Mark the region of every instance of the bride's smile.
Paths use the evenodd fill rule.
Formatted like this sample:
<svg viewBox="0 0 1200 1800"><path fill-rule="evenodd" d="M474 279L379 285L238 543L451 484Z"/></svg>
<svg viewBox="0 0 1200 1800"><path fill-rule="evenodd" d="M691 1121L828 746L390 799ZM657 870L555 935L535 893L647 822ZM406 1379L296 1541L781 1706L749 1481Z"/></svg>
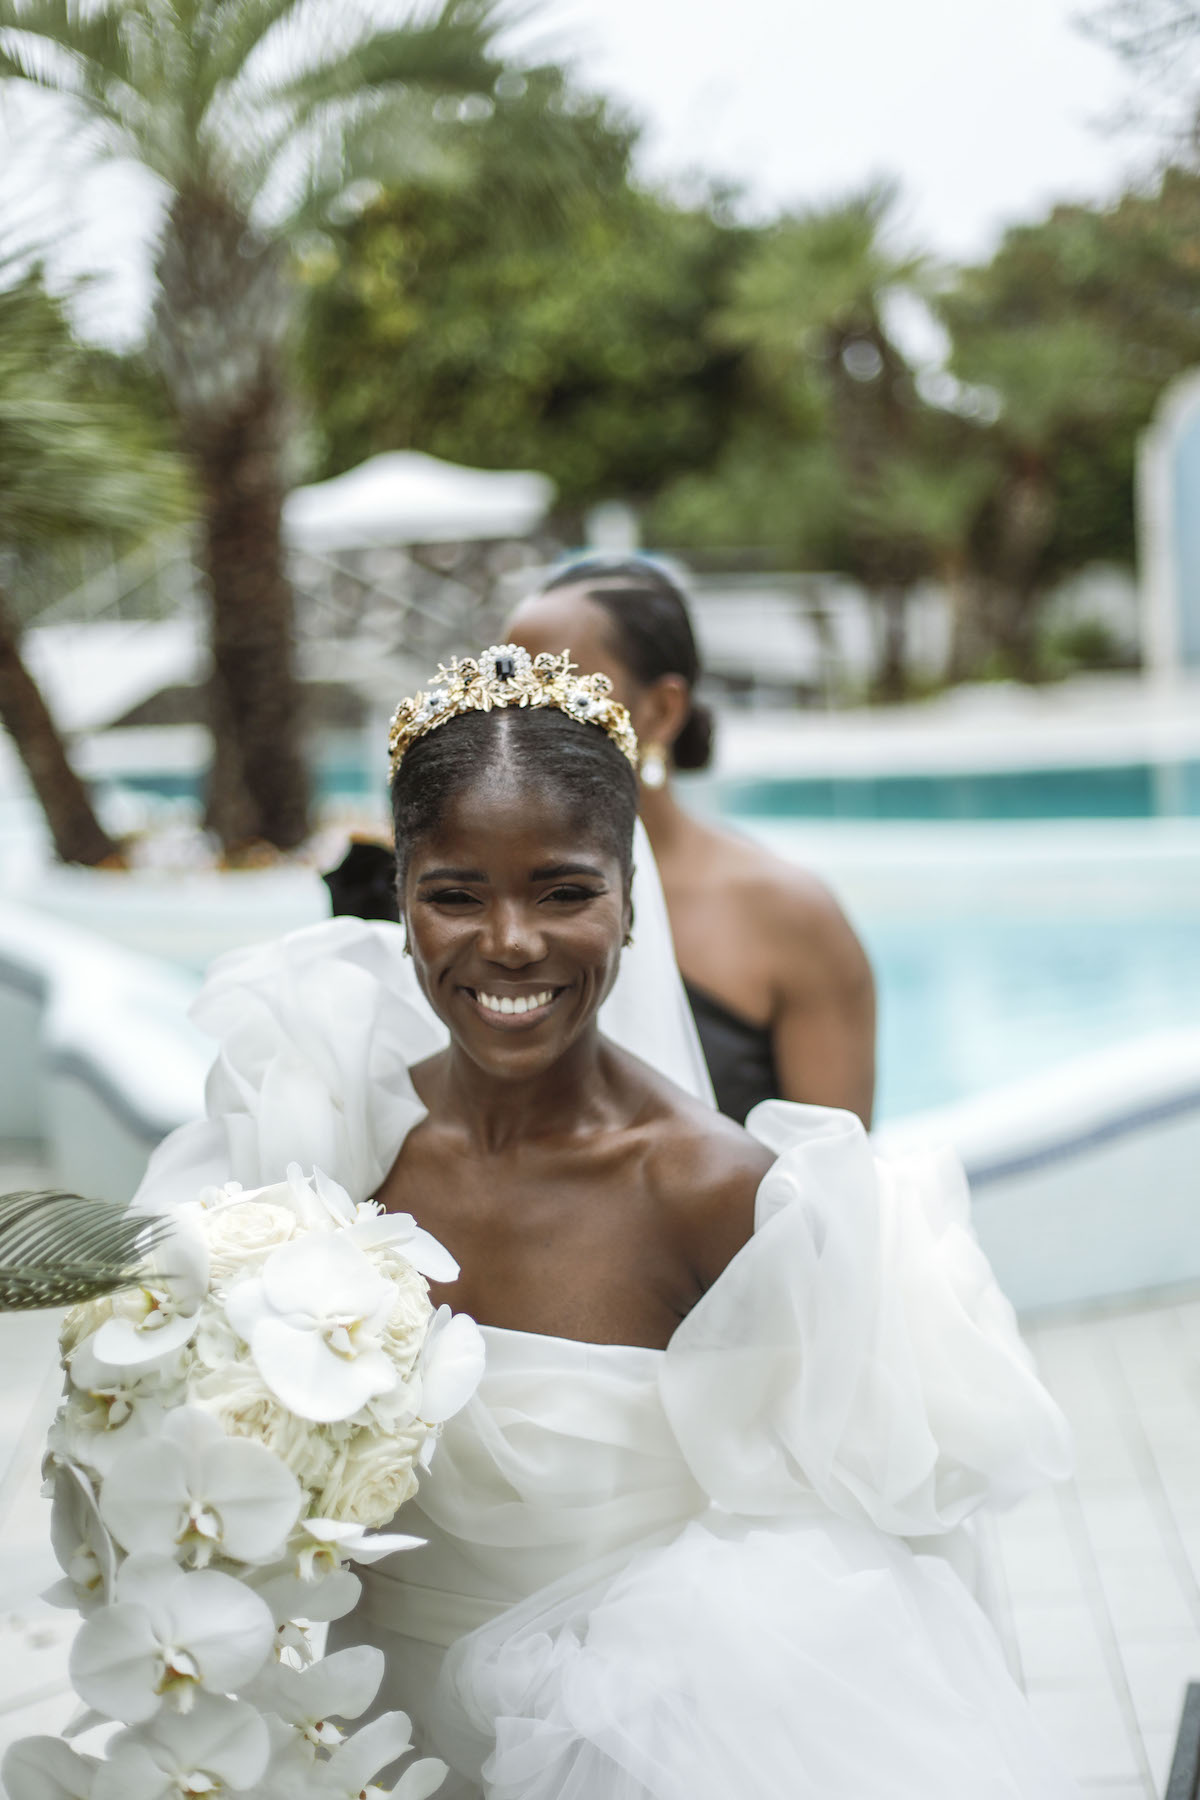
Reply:
<svg viewBox="0 0 1200 1800"><path fill-rule="evenodd" d="M601 827L576 817L557 792L534 779L488 770L451 799L434 828L414 843L406 865L400 899L418 979L429 1001L449 1029L456 1048L481 1069L506 1081L538 1075L586 1037L615 979L629 918L629 878Z"/></svg>

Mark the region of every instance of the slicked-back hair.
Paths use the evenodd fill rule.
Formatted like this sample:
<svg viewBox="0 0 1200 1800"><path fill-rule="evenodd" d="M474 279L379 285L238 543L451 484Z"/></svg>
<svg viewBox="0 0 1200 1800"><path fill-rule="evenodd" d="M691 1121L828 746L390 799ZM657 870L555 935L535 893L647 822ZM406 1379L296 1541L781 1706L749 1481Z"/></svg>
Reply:
<svg viewBox="0 0 1200 1800"><path fill-rule="evenodd" d="M646 687L668 673L683 677L690 693L690 710L671 749L673 764L682 771L706 768L711 761L714 726L712 711L693 695L702 670L686 595L665 569L647 557L595 557L579 558L555 571L541 589L542 593L578 586L608 617L617 653L636 683Z"/></svg>
<svg viewBox="0 0 1200 1800"><path fill-rule="evenodd" d="M391 784L398 880L402 885L414 844L437 831L448 807L458 795L501 769L566 809L569 817L616 856L626 879L631 871L638 794L636 778L629 762L603 730L551 708L529 709L513 707L460 715L415 741L405 754Z"/></svg>

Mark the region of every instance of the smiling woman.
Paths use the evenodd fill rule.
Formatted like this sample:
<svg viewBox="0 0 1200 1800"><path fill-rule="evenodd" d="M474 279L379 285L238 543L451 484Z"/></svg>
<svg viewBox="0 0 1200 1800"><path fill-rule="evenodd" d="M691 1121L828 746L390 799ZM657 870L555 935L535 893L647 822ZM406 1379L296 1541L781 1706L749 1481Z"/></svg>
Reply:
<svg viewBox="0 0 1200 1800"><path fill-rule="evenodd" d="M957 1570L971 1512L1067 1472L1064 1424L1041 1387L969 1228L962 1176L937 1158L882 1165L849 1113L770 1102L743 1129L604 1034L631 921L635 740L603 677L580 677L563 656L499 647L452 669L398 710L392 732L400 925L339 919L225 963L198 1015L223 1041L208 1094L214 1117L162 1147L142 1195L154 1203L182 1179L262 1182L290 1158L321 1164L356 1202L371 1197L437 1235L461 1270L429 1294L479 1322L487 1364L475 1396L446 1426L433 1461L396 1525L423 1545L360 1567L361 1599L330 1627L329 1646L381 1648L387 1670L377 1704L411 1713L417 1742L452 1765L443 1800L858 1800L1065 1800L1071 1790L1009 1677L992 1629ZM652 950L676 982L665 913L643 904L635 959ZM670 989L643 976L631 1012L652 1044ZM374 1447L379 1487L394 1447L383 1420Z"/></svg>
<svg viewBox="0 0 1200 1800"><path fill-rule="evenodd" d="M632 837L637 805L630 766L602 734L550 710L522 716L496 710L469 716L415 746L398 772L394 792L403 917L423 988L440 1017L459 994L483 1011L485 1026L527 1036L556 1006L558 1024L592 1015L612 987L631 918ZM562 1049L558 1034L537 1039L548 1049Z"/></svg>
<svg viewBox="0 0 1200 1800"><path fill-rule="evenodd" d="M414 1194L462 1254L453 1300L482 1321L592 1341L662 1348L697 1296L751 1232L754 1188L772 1159L748 1138L601 1036L598 1012L613 988L632 923L632 850L638 793L631 760L607 729L549 706L494 704L447 719L406 747L392 781L400 912L420 989L450 1034L449 1048L412 1071L428 1116L408 1137L378 1196L393 1210L408 1210ZM666 1170L692 1162L688 1187L674 1192Z"/></svg>

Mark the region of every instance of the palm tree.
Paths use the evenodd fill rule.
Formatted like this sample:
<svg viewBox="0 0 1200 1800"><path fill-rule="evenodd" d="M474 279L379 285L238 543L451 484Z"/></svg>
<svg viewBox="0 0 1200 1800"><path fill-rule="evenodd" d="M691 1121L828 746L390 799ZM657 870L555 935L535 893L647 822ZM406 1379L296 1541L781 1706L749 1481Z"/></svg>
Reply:
<svg viewBox="0 0 1200 1800"><path fill-rule="evenodd" d="M93 535L103 539L133 535L183 514L186 496L178 462L155 446L135 408L100 380L92 361L74 341L60 306L45 293L34 271L0 291L0 569L45 545ZM0 578L0 721L17 747L44 813L58 856L65 861L96 864L117 850L97 819L85 788L73 769L53 719L21 653L21 619L16 603Z"/></svg>
<svg viewBox="0 0 1200 1800"><path fill-rule="evenodd" d="M0 73L65 94L97 129L101 148L138 160L160 180L166 203L157 256L152 348L166 385L181 445L192 463L202 520L211 611L213 765L208 794L208 820L228 848L260 838L287 849L304 839L308 823L298 687L293 665L293 606L280 537L292 413L287 349L292 317L291 253L324 222L354 209L384 181L453 157L470 112L505 104L504 66L495 50L501 0L441 0L424 10L378 0L0 0Z"/></svg>
<svg viewBox="0 0 1200 1800"><path fill-rule="evenodd" d="M730 341L746 352L763 386L783 396L799 432L822 441L837 472L836 522L821 533L848 572L861 581L883 614L884 651L878 684L881 698L900 698L906 686L905 623L907 590L924 570L926 553L909 532L897 532L886 515L891 470L911 457L922 407L914 386L913 373L889 326L888 300L901 291L924 298L931 287L926 259L894 250L888 238L897 194L883 182L843 201L782 219L764 233L740 272L721 328Z"/></svg>

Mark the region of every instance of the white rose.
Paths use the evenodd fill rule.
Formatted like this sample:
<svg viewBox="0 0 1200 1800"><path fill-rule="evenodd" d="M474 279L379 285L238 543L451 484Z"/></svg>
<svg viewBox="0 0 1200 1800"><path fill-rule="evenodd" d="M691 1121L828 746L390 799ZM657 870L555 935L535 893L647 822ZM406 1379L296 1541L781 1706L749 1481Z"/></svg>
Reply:
<svg viewBox="0 0 1200 1800"><path fill-rule="evenodd" d="M188 1399L218 1420L227 1435L256 1441L278 1456L307 1490L316 1492L327 1482L337 1456L336 1448L315 1425L289 1412L264 1384L251 1361L231 1361L192 1380Z"/></svg>
<svg viewBox="0 0 1200 1800"><path fill-rule="evenodd" d="M403 1378L407 1378L418 1360L434 1310L430 1300L427 1280L401 1255L382 1251L372 1254L371 1260L394 1288L391 1309L381 1332L381 1344Z"/></svg>
<svg viewBox="0 0 1200 1800"><path fill-rule="evenodd" d="M219 1279L260 1267L272 1251L298 1234L302 1227L293 1210L286 1206L252 1198L239 1198L201 1215L202 1228L210 1252L212 1278Z"/></svg>
<svg viewBox="0 0 1200 1800"><path fill-rule="evenodd" d="M382 1437L366 1431L340 1454L315 1507L319 1517L376 1528L386 1525L418 1488L414 1463L426 1433L420 1426L392 1437Z"/></svg>

